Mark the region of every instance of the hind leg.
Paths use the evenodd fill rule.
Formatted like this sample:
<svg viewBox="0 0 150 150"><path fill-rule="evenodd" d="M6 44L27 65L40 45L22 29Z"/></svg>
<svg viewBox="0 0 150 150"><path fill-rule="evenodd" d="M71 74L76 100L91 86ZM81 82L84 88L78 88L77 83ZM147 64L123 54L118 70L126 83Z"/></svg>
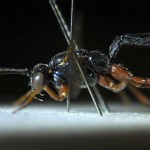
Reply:
<svg viewBox="0 0 150 150"><path fill-rule="evenodd" d="M124 81L131 84L136 87L139 88L150 88L150 78L146 78L136 77L129 71L128 70L128 69L124 67L119 64L113 64L111 68L111 74L116 80L120 81Z"/></svg>
<svg viewBox="0 0 150 150"><path fill-rule="evenodd" d="M121 91L126 88L127 84L125 81L119 82L120 83L115 83L115 81L114 81L110 78L109 77L104 75L100 75L99 78L98 82L100 86L102 86L116 93L120 91Z"/></svg>
<svg viewBox="0 0 150 150"><path fill-rule="evenodd" d="M140 48L141 47L150 47L150 33L140 33L138 34L125 34L120 36L116 36L116 38L115 38L110 46L109 50L110 66L113 63L118 53L121 48L121 47L126 46L136 46Z"/></svg>
<svg viewBox="0 0 150 150"><path fill-rule="evenodd" d="M134 86L130 86L130 85L128 87L132 94L141 102L146 105L150 106L150 102L148 98L143 94L135 88L133 87L142 88L150 88L150 78L146 78L136 77L129 71L124 67L118 64L113 64L111 68L111 75L116 79L120 81L125 81L127 82Z"/></svg>

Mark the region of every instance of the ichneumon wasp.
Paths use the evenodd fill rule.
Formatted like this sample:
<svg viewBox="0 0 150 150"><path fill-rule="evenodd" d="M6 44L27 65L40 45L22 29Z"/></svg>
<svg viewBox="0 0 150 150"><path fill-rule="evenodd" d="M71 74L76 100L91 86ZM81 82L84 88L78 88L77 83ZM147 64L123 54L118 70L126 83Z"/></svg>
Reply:
<svg viewBox="0 0 150 150"><path fill-rule="evenodd" d="M26 75L30 77L31 90L21 97L17 102L20 106L15 112L27 106L39 94L44 90L55 100L62 101L67 97L68 110L69 112L70 100L70 84L75 82L78 87L83 88L87 88L96 107L99 113L106 112L108 111L106 106L102 98L95 85L98 84L114 92L119 92L123 90L129 83L136 87L143 88L150 88L150 80L146 78L135 77L126 68L119 64L115 64L114 61L121 47L125 45L130 46L146 47L150 47L150 33L130 34L126 34L121 36L117 36L110 46L108 56L100 51L96 50L90 51L82 49L79 49L77 44L73 37L73 20L74 12L73 14L74 6L74 0L71 1L71 20L70 31L58 6L54 0L48 0L54 12L61 29L68 44L67 52L66 50L56 55L51 59L49 64L38 64L30 71L27 69L1 68L0 69L0 74L19 74ZM58 93L55 93L49 86L49 84L53 84L56 89L57 89ZM97 102L95 96L100 100L100 108ZM74 81L74 76L76 78Z"/></svg>

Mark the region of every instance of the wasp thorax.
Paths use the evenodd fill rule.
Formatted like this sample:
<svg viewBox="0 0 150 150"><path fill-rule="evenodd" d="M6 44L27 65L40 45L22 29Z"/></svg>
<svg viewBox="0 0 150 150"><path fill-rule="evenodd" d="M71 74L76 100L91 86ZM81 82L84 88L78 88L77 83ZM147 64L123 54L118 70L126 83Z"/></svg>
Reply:
<svg viewBox="0 0 150 150"><path fill-rule="evenodd" d="M44 87L45 86L48 84L48 77L49 69L48 65L44 64L37 64L33 69L31 77L31 85L33 90L36 90L41 91Z"/></svg>

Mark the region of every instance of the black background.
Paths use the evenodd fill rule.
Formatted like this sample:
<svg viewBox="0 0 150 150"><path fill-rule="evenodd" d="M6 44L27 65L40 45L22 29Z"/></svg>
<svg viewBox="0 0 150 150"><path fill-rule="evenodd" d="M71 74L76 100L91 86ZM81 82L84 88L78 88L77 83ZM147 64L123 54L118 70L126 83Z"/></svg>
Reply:
<svg viewBox="0 0 150 150"><path fill-rule="evenodd" d="M55 17L47 0L38 1L34 0L22 1L15 1L1 0L0 3L0 67L28 68L31 69L38 63L48 63L53 56L59 52L66 50L67 44L60 29ZM102 50L108 55L109 46L116 35L121 35L127 33L143 33L150 32L150 5L148 1L121 1L117 0L105 1L92 1L77 0L75 6L75 12L77 15L76 22L82 22L81 27L81 32L77 34L78 39L82 39L82 48L89 50L97 49ZM126 47L121 49L116 60L116 62L123 64L131 70L135 75L147 77L150 75L149 65L150 66L149 58L150 54L150 49L139 49L131 47ZM28 86L29 78L16 75L8 75L4 76L0 76L0 96L16 96L16 98L20 96L31 87ZM70 3L68 0L59 2L59 5L68 23L69 23ZM103 91L107 93L103 96L108 96L111 92Z"/></svg>

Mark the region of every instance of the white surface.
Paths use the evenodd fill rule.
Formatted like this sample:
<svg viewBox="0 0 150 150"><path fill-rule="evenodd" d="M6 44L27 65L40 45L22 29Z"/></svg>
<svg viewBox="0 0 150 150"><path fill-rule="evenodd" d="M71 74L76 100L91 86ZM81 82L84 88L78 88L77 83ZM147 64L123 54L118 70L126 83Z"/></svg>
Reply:
<svg viewBox="0 0 150 150"><path fill-rule="evenodd" d="M17 135L19 134L26 135L30 134L43 136L48 135L58 135L81 134L118 134L122 134L126 132L132 132L145 131L150 132L150 112L149 108L144 107L140 106L134 106L127 107L119 105L112 105L111 108L112 112L108 114L104 114L104 116L100 116L96 111L93 105L84 104L76 105L72 105L70 113L66 113L66 107L63 105L53 105L49 104L45 106L46 105L36 105L32 104L32 105L26 108L14 115L12 115L13 107L0 106L0 137L5 137L13 135Z"/></svg>

